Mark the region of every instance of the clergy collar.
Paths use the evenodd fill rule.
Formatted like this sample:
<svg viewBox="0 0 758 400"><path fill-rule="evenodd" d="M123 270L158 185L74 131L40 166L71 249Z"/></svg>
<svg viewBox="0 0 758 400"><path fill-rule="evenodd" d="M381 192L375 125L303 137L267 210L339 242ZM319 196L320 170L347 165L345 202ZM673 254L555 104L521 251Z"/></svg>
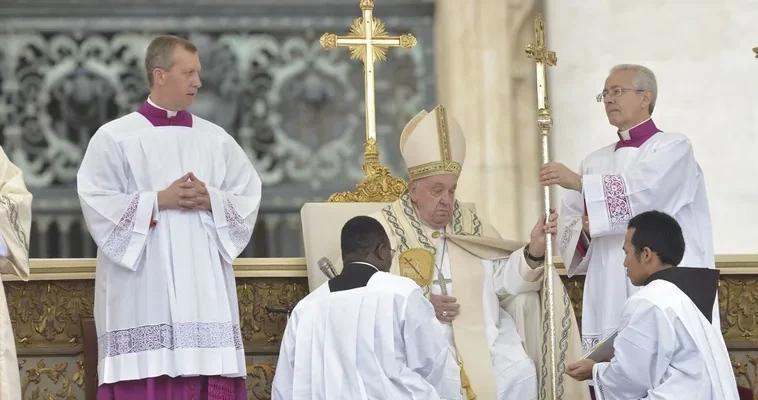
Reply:
<svg viewBox="0 0 758 400"><path fill-rule="evenodd" d="M615 150L622 148L629 147L638 148L643 145L646 141L656 133L661 132L650 117L648 119L628 130L616 132L619 137L619 140L616 145Z"/></svg>
<svg viewBox="0 0 758 400"><path fill-rule="evenodd" d="M330 292L334 292L353 289L363 287L365 287L372 276L379 271L377 267L369 263L357 261L345 264L341 273L328 281Z"/></svg>
<svg viewBox="0 0 758 400"><path fill-rule="evenodd" d="M152 125L157 127L162 126L177 126L192 127L193 123L192 114L184 110L176 112L177 111L169 111L158 106L148 97L147 101L136 111L145 117Z"/></svg>
<svg viewBox="0 0 758 400"><path fill-rule="evenodd" d="M719 270L706 268L675 267L672 267L655 272L649 276L646 285L656 280L662 280L667 281L673 284L689 297L705 317L708 321L712 323L712 317L713 307L717 293L719 281Z"/></svg>

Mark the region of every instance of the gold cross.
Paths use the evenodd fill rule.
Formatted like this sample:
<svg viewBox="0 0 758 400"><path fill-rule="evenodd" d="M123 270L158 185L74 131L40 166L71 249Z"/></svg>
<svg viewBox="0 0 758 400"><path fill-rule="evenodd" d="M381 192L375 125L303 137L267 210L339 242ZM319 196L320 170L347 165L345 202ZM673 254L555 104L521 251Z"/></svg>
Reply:
<svg viewBox="0 0 758 400"><path fill-rule="evenodd" d="M537 124L541 134L545 138L550 135L552 124L552 120L550 113L547 89L547 85L546 66L554 66L558 63L556 53L547 49L545 43L544 23L542 19L542 15L539 13L535 19L535 40L536 44L528 44L525 49L527 58L535 60L537 72L537 91L538 109ZM545 149L543 149L543 162L549 162L545 158L547 154ZM546 186L545 191L550 190Z"/></svg>
<svg viewBox="0 0 758 400"><path fill-rule="evenodd" d="M535 20L535 40L536 44L528 44L526 48L526 53L528 58L533 59L538 63L544 63L550 66L555 66L557 63L557 58L556 53L547 49L545 45L544 24L541 14L538 14Z"/></svg>
<svg viewBox="0 0 758 400"><path fill-rule="evenodd" d="M374 78L374 63L386 59L387 49L391 47L400 47L408 49L414 48L417 43L416 38L410 34L405 34L398 36L388 36L383 22L373 16L374 0L360 0L360 6L363 17L354 19L347 36L338 36L332 33L324 33L320 39L321 46L327 49L339 47L349 47L351 59L359 59L363 61L364 65L365 93L365 119L367 143L376 141L375 95Z"/></svg>

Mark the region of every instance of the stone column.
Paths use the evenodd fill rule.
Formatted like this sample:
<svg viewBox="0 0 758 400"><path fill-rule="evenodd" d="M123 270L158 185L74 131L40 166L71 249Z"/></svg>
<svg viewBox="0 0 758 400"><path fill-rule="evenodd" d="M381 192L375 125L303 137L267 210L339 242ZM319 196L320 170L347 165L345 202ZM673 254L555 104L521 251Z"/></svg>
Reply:
<svg viewBox="0 0 758 400"><path fill-rule="evenodd" d="M540 162L539 137L536 128L536 91L534 62L525 58L525 45L534 41L533 22L538 4L536 0L438 0L436 4L435 23L435 63L439 100L461 124L467 138L467 155L457 194L459 200L476 202L478 212L485 220L494 225L505 238L527 240L530 231L542 209L537 173Z"/></svg>

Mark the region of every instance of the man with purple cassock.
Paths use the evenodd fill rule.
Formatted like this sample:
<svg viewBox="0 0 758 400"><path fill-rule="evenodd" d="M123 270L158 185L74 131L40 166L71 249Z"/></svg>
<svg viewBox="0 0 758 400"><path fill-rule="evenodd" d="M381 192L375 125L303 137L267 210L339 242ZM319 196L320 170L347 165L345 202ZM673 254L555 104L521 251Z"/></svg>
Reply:
<svg viewBox="0 0 758 400"><path fill-rule="evenodd" d="M158 36L148 46L145 63L150 90L149 98L137 111L103 125L90 140L77 177L79 198L88 228L98 247L94 312L98 338L98 400L162 400L167 399L246 400L245 378L246 367L241 334L233 262L250 241L261 200L261 181L242 148L222 128L187 111L201 85L198 51L192 43L174 36Z"/></svg>
<svg viewBox="0 0 758 400"><path fill-rule="evenodd" d="M618 140L591 153L582 161L577 174L559 162L544 164L539 172L541 185L557 184L566 189L560 214L557 242L569 276L586 273L582 311L582 347L585 352L603 340L618 328L622 309L627 299L638 290L626 276L622 246L629 221L635 216L647 211L656 210L669 214L681 225L686 243L686 250L681 264L690 267L715 268L712 227L703 172L696 161L690 140L681 133L665 132L658 128L651 118L657 99L657 83L654 73L644 66L624 64L613 67L596 101L603 103L610 124L617 128ZM713 324L719 326L717 299L713 309Z"/></svg>

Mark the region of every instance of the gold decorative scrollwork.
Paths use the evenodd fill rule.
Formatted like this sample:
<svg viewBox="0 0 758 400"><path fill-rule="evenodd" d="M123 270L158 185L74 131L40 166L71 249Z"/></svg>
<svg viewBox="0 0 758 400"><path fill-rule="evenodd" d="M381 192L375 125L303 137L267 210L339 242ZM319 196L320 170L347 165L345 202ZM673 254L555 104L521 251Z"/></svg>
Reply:
<svg viewBox="0 0 758 400"><path fill-rule="evenodd" d="M378 146L375 139L369 137L365 144L365 161L363 168L365 175L362 181L357 184L356 191L335 193L330 196L327 202L336 203L373 202L393 202L403 195L407 189L407 182L400 178L393 176L390 171L379 163L378 153Z"/></svg>
<svg viewBox="0 0 758 400"><path fill-rule="evenodd" d="M5 283L9 312L17 342L17 347L21 353L26 349L49 349L54 348L74 355L81 350L82 339L81 318L92 317L94 297L94 281L65 281L55 282L33 281L31 282L13 282Z"/></svg>
<svg viewBox="0 0 758 400"><path fill-rule="evenodd" d="M722 330L726 342L742 342L758 340L758 275L742 275L726 276L722 275L719 287L719 302Z"/></svg>
<svg viewBox="0 0 758 400"><path fill-rule="evenodd" d="M274 353L278 353L281 338L287 323L286 314L269 314L265 311L265 307L285 309L291 309L301 299L307 295L308 291L307 280L296 278L257 278L253 279L237 279L237 290L239 305L241 330L245 349L249 351Z"/></svg>
<svg viewBox="0 0 758 400"><path fill-rule="evenodd" d="M80 393L84 385L84 369L82 360L76 360L76 369L72 376L69 378L68 369L69 363L65 361L58 363L51 367L48 367L44 359L40 359L34 368L31 368L23 372L23 362L22 365L22 376L25 376L22 383L22 399L36 400L40 400L44 399L48 400L76 400L80 398ZM53 394L50 385L42 385L42 377L46 377L58 389ZM27 397L27 392L32 389Z"/></svg>
<svg viewBox="0 0 758 400"><path fill-rule="evenodd" d="M730 351L730 359L738 386L749 388L754 395L755 398L756 389L758 389L758 357L754 353L743 351Z"/></svg>
<svg viewBox="0 0 758 400"><path fill-rule="evenodd" d="M247 380L246 384L247 388L248 396L254 399L271 399L271 391L276 365L275 357L266 357L266 360L249 360L247 364Z"/></svg>

